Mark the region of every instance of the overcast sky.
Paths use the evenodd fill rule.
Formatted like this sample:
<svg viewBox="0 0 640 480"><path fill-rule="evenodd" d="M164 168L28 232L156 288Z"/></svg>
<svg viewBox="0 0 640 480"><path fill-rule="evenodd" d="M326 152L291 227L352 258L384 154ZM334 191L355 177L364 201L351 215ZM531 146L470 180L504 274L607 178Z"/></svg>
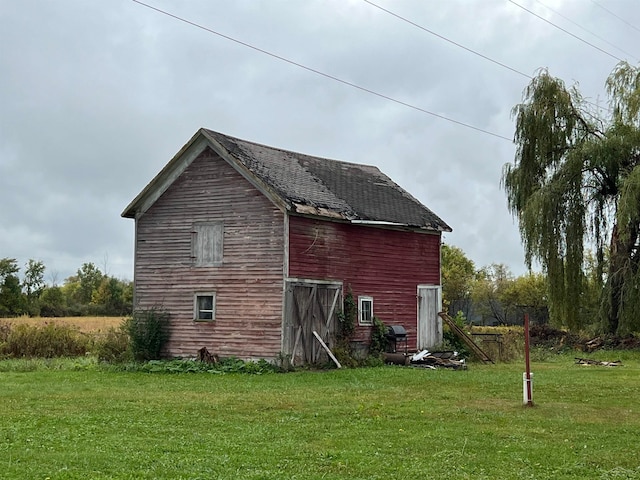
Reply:
<svg viewBox="0 0 640 480"><path fill-rule="evenodd" d="M514 160L512 107L519 102L530 77L542 66L569 84L577 82L583 94L606 107L604 80L621 58L637 64L640 54L640 5L637 0L376 0L372 4L362 0L192 0L185 2L146 0L148 4L221 34L217 35L127 0L91 1L0 0L0 257L16 258L22 269L29 258L44 261L47 281L61 283L85 262L92 262L107 274L132 279L134 221L119 217L125 207L200 127L268 145L334 159L375 165L449 223L454 231L443 236L445 242L462 248L478 267L496 262L507 264L515 274L524 274L523 251L516 223L509 213L500 181L503 164ZM341 83L220 36L228 37L417 108L412 108ZM438 117L426 111L475 127L483 132ZM389 9L403 20L379 8Z"/></svg>

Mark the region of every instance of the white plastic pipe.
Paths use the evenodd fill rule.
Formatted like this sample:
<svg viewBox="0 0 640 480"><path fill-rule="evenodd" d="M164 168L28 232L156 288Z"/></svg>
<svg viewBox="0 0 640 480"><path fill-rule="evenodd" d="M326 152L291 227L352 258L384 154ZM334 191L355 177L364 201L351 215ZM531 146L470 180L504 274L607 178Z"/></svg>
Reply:
<svg viewBox="0 0 640 480"><path fill-rule="evenodd" d="M527 378L527 374L525 371L523 374L523 404L529 406L533 405L532 397L533 387L533 373L529 373L530 378Z"/></svg>

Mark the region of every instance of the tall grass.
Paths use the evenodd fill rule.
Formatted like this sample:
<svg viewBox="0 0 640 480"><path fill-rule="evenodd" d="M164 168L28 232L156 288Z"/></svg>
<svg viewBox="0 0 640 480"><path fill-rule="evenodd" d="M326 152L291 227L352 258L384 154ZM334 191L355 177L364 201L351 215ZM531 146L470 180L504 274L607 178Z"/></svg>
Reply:
<svg viewBox="0 0 640 480"><path fill-rule="evenodd" d="M38 358L47 359L59 357L76 357L90 354L102 361L120 361L128 359L129 341L128 337L122 328L110 328L105 332L86 333L73 326L62 323L52 322L45 322L41 324L20 323L14 324L0 322L0 358Z"/></svg>
<svg viewBox="0 0 640 480"><path fill-rule="evenodd" d="M36 326L37 327L47 324L52 324L72 327L84 333L99 333L106 332L112 328L117 328L124 322L124 317L87 316L77 317L33 317L24 316L12 318L0 318L0 324L13 326L22 325Z"/></svg>

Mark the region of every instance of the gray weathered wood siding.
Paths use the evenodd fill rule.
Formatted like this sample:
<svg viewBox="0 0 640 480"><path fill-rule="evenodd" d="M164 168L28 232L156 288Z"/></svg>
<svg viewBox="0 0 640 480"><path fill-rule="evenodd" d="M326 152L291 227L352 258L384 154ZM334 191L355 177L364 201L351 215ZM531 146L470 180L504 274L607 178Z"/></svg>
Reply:
<svg viewBox="0 0 640 480"><path fill-rule="evenodd" d="M275 358L281 348L281 331L283 292L284 214L222 158L207 148L136 222L135 307L163 306L171 314L171 337L166 354L170 356L193 357L202 346L221 356L237 356L241 358ZM195 223L223 222L224 228L222 265L196 266L191 245ZM212 322L194 322L194 293L214 291L216 295L216 319Z"/></svg>

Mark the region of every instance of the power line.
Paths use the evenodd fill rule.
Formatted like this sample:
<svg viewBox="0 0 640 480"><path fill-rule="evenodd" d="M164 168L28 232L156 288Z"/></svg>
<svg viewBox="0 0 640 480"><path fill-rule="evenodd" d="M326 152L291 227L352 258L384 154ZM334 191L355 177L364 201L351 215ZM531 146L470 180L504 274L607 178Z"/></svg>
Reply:
<svg viewBox="0 0 640 480"><path fill-rule="evenodd" d="M505 68L526 78L531 79L531 76L507 65L502 63L450 39L412 21L381 6L376 4L369 0L362 0L366 3L382 11L416 27L447 42L465 50L486 60Z"/></svg>
<svg viewBox="0 0 640 480"><path fill-rule="evenodd" d="M428 29L414 22L409 19L376 4L369 0L362 0L366 3L394 17L420 29L441 39L491 62L518 74L532 81L534 77L493 59L487 56L467 47L452 40ZM589 101L585 102L598 108L602 108L599 105Z"/></svg>
<svg viewBox="0 0 640 480"><path fill-rule="evenodd" d="M550 7L541 1L539 0L534 0L538 3L555 14L561 17L567 21L598 39L615 48L626 55L637 60L639 58L634 55L626 51L593 32L587 29L576 22L572 20L558 11Z"/></svg>
<svg viewBox="0 0 640 480"><path fill-rule="evenodd" d="M340 83L389 101L438 118L491 136L512 142L512 138L507 137L445 116L397 99L356 84L288 59L279 55L234 38L204 26L138 0L132 0L133 2L167 16L184 23L256 51L305 70Z"/></svg>
<svg viewBox="0 0 640 480"><path fill-rule="evenodd" d="M605 11L625 24L639 32L640 32L640 29L623 18L616 14L612 11L601 5L597 2L595 0L591 0L593 4L594 4Z"/></svg>
<svg viewBox="0 0 640 480"><path fill-rule="evenodd" d="M512 4L524 10L530 14L547 23L569 35L574 38L611 57L619 61L623 61L624 60L611 53L591 43L576 35L546 19L532 11L512 0L507 0Z"/></svg>

